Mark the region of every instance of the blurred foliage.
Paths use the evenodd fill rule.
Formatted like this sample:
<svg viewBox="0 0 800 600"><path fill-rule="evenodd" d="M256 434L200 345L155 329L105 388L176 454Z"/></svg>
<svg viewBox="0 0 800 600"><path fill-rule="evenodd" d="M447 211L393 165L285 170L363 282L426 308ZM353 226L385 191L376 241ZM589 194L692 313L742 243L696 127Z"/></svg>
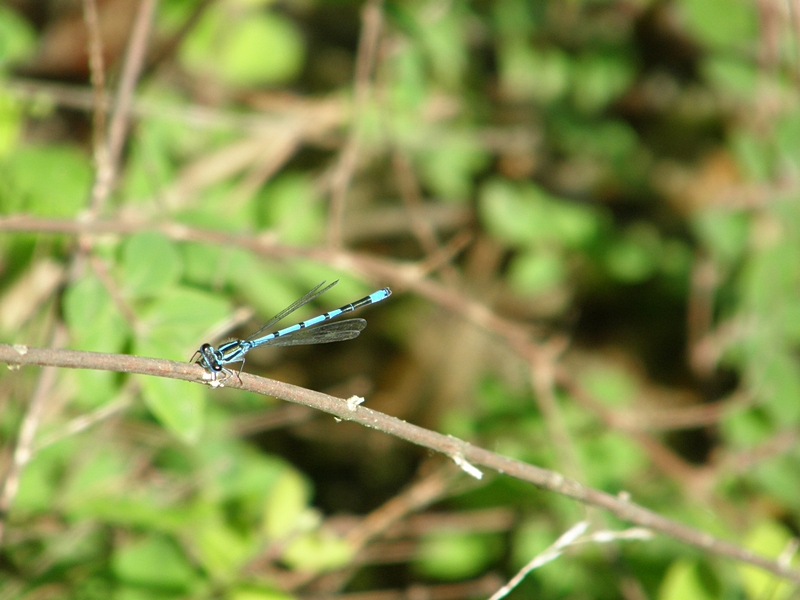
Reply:
<svg viewBox="0 0 800 600"><path fill-rule="evenodd" d="M370 327L356 344L248 355L247 369L322 390L396 399L378 408L519 459L563 472L610 493L629 492L635 502L775 558L800 531L800 109L797 17L782 3L729 0L534 1L530 0L385 2L370 93L361 99L353 86L363 4L341 1L165 0L159 3L152 41L155 54L140 82L118 184L101 214L107 220L130 218L268 239L291 248L322 246L328 233L332 179L346 137L356 131L360 156L348 191L343 230L349 248L405 260L423 260L428 250L407 217L414 212L442 244L464 227L473 242L453 263L460 290L543 339L570 339L559 361L571 380L553 393L569 448L531 386L530 364L461 318L398 294L369 315ZM389 535L385 552L355 551L336 518L374 510L408 484L422 458L411 447L324 419L295 425L281 406L250 395L169 380L90 371L64 371L49 392L49 407L7 519L0 571L0 598L215 598L277 600L303 596L324 573L348 572L330 592L451 585L496 573L506 580L585 514L581 505L500 476L462 488L429 510L428 530ZM186 360L201 342L231 326L233 306L250 306L256 315L231 334L244 335L324 279L342 279L316 308L348 302L370 289L348 272L308 260L270 260L210 235L205 242L146 230L92 239L90 264L73 260L79 245L71 235L4 232L0 237L0 342L48 345L57 322L66 325L69 348ZM15 0L0 8L0 215L71 220L84 219L94 177L90 113L71 105L64 88L36 88L37 82L72 82L89 91L83 38L59 35L84 21L59 3ZM716 559L663 538L576 550L531 573L508 598L620 598L624 587L650 598L788 598L791 590L762 571ZM0 434L7 466L40 371L27 369L0 374ZM733 398L712 420L673 426L662 415ZM109 35L108 81L117 83L122 49ZM640 441L662 442L682 469L671 470ZM116 404L124 406L78 434L67 428ZM482 526L481 508L512 515L506 525ZM597 515L595 527L624 528L610 516ZM28 77L35 92L19 93L21 76ZM436 513L464 516L456 527Z"/></svg>

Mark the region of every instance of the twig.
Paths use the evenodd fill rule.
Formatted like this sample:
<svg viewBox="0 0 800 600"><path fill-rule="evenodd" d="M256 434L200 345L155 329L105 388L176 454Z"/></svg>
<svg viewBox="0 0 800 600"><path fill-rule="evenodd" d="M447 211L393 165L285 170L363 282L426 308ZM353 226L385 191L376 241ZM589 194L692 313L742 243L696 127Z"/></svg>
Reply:
<svg viewBox="0 0 800 600"><path fill-rule="evenodd" d="M101 406L92 412L76 417L68 422L63 428L45 437L35 445L34 451L36 452L72 435L79 433L108 418L127 409L132 403L133 390L129 387L125 387L117 398L110 402Z"/></svg>
<svg viewBox="0 0 800 600"><path fill-rule="evenodd" d="M349 530L344 536L355 554L354 559L347 569L320 576L313 572L297 573L290 583L282 588L286 591L296 590L302 586L306 586L314 580L314 590L331 592L342 589L359 565L363 565L363 552L368 543L382 534L391 526L410 514L418 511L436 501L448 492L450 483L458 476L452 470L440 467L413 484L359 521L358 525ZM259 565L250 565L252 570Z"/></svg>
<svg viewBox="0 0 800 600"><path fill-rule="evenodd" d="M431 223L423 217L421 209L422 205L421 193L415 173L409 159L403 151L398 148L392 153L392 163L399 191L408 212L412 230L422 248L428 256L435 256L441 254L440 242ZM444 264L441 269L445 281L450 285L456 285L459 280L458 272L451 264Z"/></svg>
<svg viewBox="0 0 800 600"><path fill-rule="evenodd" d="M333 175L328 236L328 246L337 247L341 245L343 221L347 191L357 164L361 132L360 117L365 109L371 93L371 75L375 61L382 22L382 0L369 0L363 9L362 16L363 27L360 38L356 62L352 119L353 123Z"/></svg>
<svg viewBox="0 0 800 600"><path fill-rule="evenodd" d="M795 50L796 56L795 63L797 66L798 72L794 74L796 79L800 80L800 42L799 44L800 36L800 0L794 0L788 3L791 19L791 24L794 30Z"/></svg>
<svg viewBox="0 0 800 600"><path fill-rule="evenodd" d="M622 531L600 531L584 536L583 535L589 525L588 521L582 521L575 525L562 535L550 546L527 563L510 581L491 596L489 600L500 600L510 593L531 571L544 565L556 559L569 547L590 543L600 544L620 540L635 540L650 539L653 533L648 530L641 528L634 528Z"/></svg>
<svg viewBox="0 0 800 600"><path fill-rule="evenodd" d="M105 132L108 101L105 86L105 67L103 57L103 48L96 0L83 0L83 11L88 37L88 51L93 100L93 146L95 162L99 170L99 165L107 163L108 158L108 150Z"/></svg>
<svg viewBox="0 0 800 600"><path fill-rule="evenodd" d="M157 0L142 0L138 10L127 49L119 87L117 94L105 144L106 149L101 156L103 160L98 162L95 183L93 187L90 211L91 217L96 217L107 198L113 185L126 134L128 120L135 87L143 66L147 47L147 41Z"/></svg>
<svg viewBox="0 0 800 600"><path fill-rule="evenodd" d="M563 534L550 546L527 563L510 581L491 596L490 600L499 600L507 595L533 570L556 559L563 553L564 549L568 546L588 528L588 522L583 521L578 523Z"/></svg>
<svg viewBox="0 0 800 600"><path fill-rule="evenodd" d="M198 105L180 105L164 101L144 98L134 98L129 112L132 116L144 118L157 118L186 124L190 126L211 129L225 128L247 133L282 126L286 119L299 117L318 122L326 122L327 128L320 130L307 129L304 142L318 142L332 129L338 127L345 116L339 98L309 99L295 95L287 105L267 108L256 114L252 113L246 114ZM15 79L11 81L4 81L4 88L19 99L33 102L45 99L60 106L83 111L90 111L94 109L93 93L84 87L36 80ZM107 97L104 106L107 112L111 106Z"/></svg>
<svg viewBox="0 0 800 600"><path fill-rule="evenodd" d="M232 378L226 382L228 386L304 405L330 414L344 421L351 421L449 456L462 456L470 462L593 506L607 510L621 519L666 535L707 552L747 563L800 584L800 572L734 544L682 524L631 502L625 494L615 496L583 485L558 473L497 454L450 436L437 433L365 407L352 411L344 400L281 382L242 373L239 378ZM32 365L95 369L166 377L188 381L201 382L207 375L200 365L131 356L0 344L0 361L12 365Z"/></svg>
<svg viewBox="0 0 800 600"><path fill-rule="evenodd" d="M159 231L169 239L237 247L271 259L305 258L368 278L384 282L399 290L410 289L419 296L489 332L504 338L509 347L532 365L547 364L553 360L546 346L536 342L539 333L534 326L502 317L483 303L467 298L460 292L427 277L430 266L426 263L404 263L335 249L286 246L267 236L254 236L201 229L174 222L162 223L128 220L108 220L89 223L70 220L42 219L25 216L0 218L0 231L28 231L38 233L62 233L76 235L86 232L124 235L145 230ZM627 434L640 446L657 467L679 483L696 479L697 470L655 438L639 430L627 430ZM578 383L566 367L559 363L553 365L555 382L612 428L620 426L612 412L590 396Z"/></svg>
<svg viewBox="0 0 800 600"><path fill-rule="evenodd" d="M34 439L42 418L46 404L53 386L57 372L57 368L45 368L39 378L35 391L25 413L13 453L12 462L8 471L5 475L0 493L0 548L3 544L5 531L9 511L18 491L22 472L34 454ZM63 341L63 330L57 328L55 336L54 345L60 345Z"/></svg>
<svg viewBox="0 0 800 600"><path fill-rule="evenodd" d="M545 423L563 469L573 477L582 477L580 462L576 454L576 450L556 397L556 387L555 374L556 356L564 351L564 344L554 341L544 348L543 355L533 356L530 362L530 374L531 386L535 393L535 401L544 418Z"/></svg>

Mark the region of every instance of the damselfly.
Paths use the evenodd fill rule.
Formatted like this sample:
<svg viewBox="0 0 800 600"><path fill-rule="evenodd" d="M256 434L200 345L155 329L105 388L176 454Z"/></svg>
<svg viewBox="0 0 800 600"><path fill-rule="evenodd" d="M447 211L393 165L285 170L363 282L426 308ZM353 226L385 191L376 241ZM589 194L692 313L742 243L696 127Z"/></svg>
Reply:
<svg viewBox="0 0 800 600"><path fill-rule="evenodd" d="M356 338L366 326L366 321L359 318L333 322L328 322L344 314L365 306L382 301L391 295L390 288L384 288L354 302L272 333L262 334L286 317L324 293L337 284L338 280L326 286L324 281L309 292L273 317L260 329L244 340L234 340L222 344L217 348L207 343L203 344L195 354L196 360L211 376L211 381L216 383L220 373L225 373L224 381L234 374L226 365L240 362L239 374L244 366L246 352L261 346L285 346L326 343Z"/></svg>

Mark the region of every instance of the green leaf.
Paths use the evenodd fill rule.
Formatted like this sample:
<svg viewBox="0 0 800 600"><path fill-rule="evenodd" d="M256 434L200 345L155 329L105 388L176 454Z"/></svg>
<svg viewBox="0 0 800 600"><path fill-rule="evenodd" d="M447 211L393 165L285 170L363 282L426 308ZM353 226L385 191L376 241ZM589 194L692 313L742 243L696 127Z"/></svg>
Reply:
<svg viewBox="0 0 800 600"><path fill-rule="evenodd" d="M12 153L17 147L23 125L23 113L22 108L18 100L11 95L7 93L0 86L0 159L4 159ZM3 194L3 187L0 187L0 194ZM2 39L2 33L0 33L0 39Z"/></svg>
<svg viewBox="0 0 800 600"><path fill-rule="evenodd" d="M121 380L118 373L111 371L104 371L88 369L79 369L69 375L76 382L73 400L76 409L86 411L95 409L107 403L119 393Z"/></svg>
<svg viewBox="0 0 800 600"><path fill-rule="evenodd" d="M70 477L68 486L62 495L62 500L67 505L80 503L90 496L105 496L126 480L132 469L129 458L123 455L121 448L116 448L112 446L86 457L78 470Z"/></svg>
<svg viewBox="0 0 800 600"><path fill-rule="evenodd" d="M410 45L397 50L396 55L387 58L387 64L392 67L393 78L388 82L392 109L391 114L394 127L394 135L401 139L414 131L415 127L410 127L426 97L428 88L425 73L425 63L423 54L418 47Z"/></svg>
<svg viewBox="0 0 800 600"><path fill-rule="evenodd" d="M767 139L749 130L737 130L730 133L730 147L745 178L765 182L771 177L774 159L771 136ZM785 128L778 126L775 134L779 137Z"/></svg>
<svg viewBox="0 0 800 600"><path fill-rule="evenodd" d="M553 523L548 522L543 519L538 519L529 517L527 521L521 523L513 533L514 537L512 552L512 560L515 569L520 569L528 563L534 557L551 545L557 536Z"/></svg>
<svg viewBox="0 0 800 600"><path fill-rule="evenodd" d="M562 598L580 595L580 591L591 585L597 585L597 581L590 579L586 571L573 561L566 560L562 558L533 571L528 577L535 579L542 592L540 596L550 598ZM520 569L554 542L560 533L555 530L554 523L541 518L536 520L532 519L520 525L514 533L513 562L516 569Z"/></svg>
<svg viewBox="0 0 800 600"><path fill-rule="evenodd" d="M143 377L141 381L143 397L148 407L158 420L174 434L188 443L193 443L197 441L202 430L205 401L204 390L200 385L184 381L155 377Z"/></svg>
<svg viewBox="0 0 800 600"><path fill-rule="evenodd" d="M425 26L418 29L433 67L433 78L437 83L441 83L452 89L459 85L468 63L467 47L464 39L466 26L464 22L463 11L458 10L458 6L454 5L451 10L439 12L438 19L426 19Z"/></svg>
<svg viewBox="0 0 800 600"><path fill-rule="evenodd" d="M282 560L292 569L315 573L338 569L346 566L352 561L354 550L347 541L327 531L323 531L312 532L296 537L289 543L282 556Z"/></svg>
<svg viewBox="0 0 800 600"><path fill-rule="evenodd" d="M797 221L797 216L790 213L777 216L782 220L783 234L766 239L760 245L757 252L751 252L740 279L742 303L753 316L757 316L765 326L754 330L751 337L762 336L769 350L783 343L783 335L786 299L795 297L800 281L800 243L797 235L789 230Z"/></svg>
<svg viewBox="0 0 800 600"><path fill-rule="evenodd" d="M638 385L634 378L624 370L616 367L612 363L605 362L587 367L580 372L579 379L580 383L592 397L603 402L611 407L619 407L630 406L638 391Z"/></svg>
<svg viewBox="0 0 800 600"><path fill-rule="evenodd" d="M487 536L459 533L441 533L424 537L417 553L415 564L416 569L425 575L436 579L453 581L474 576L483 571L496 556L495 545Z"/></svg>
<svg viewBox="0 0 800 600"><path fill-rule="evenodd" d="M160 535L150 535L141 540L127 545L115 550L112 560L112 567L115 574L122 581L137 585L177 591L188 591L197 577L191 565L178 546L171 540Z"/></svg>
<svg viewBox="0 0 800 600"><path fill-rule="evenodd" d="M733 95L737 95L745 99L752 98L758 88L760 74L758 68L750 62L721 56L709 56L701 64L701 69L707 79L724 92Z"/></svg>
<svg viewBox="0 0 800 600"><path fill-rule="evenodd" d="M173 243L166 239L162 234L155 232L142 232L134 235L126 240L123 247L122 270L124 288L132 295L138 297L154 296L162 291L167 287L177 282L181 273L180 257Z"/></svg>
<svg viewBox="0 0 800 600"><path fill-rule="evenodd" d="M481 217L489 231L500 239L514 245L525 246L534 246L540 244L552 244L563 247L574 248L587 244L595 238L599 230L599 218L593 209L553 197L542 189L530 184L516 185L504 180L497 179L487 182L480 191L479 208Z"/></svg>
<svg viewBox="0 0 800 600"><path fill-rule="evenodd" d="M36 33L33 26L16 12L8 6L0 6L0 67L5 67L10 64L21 61L32 56L36 48Z"/></svg>
<svg viewBox="0 0 800 600"><path fill-rule="evenodd" d="M504 94L513 100L533 100L542 103L551 103L563 98L568 89L571 75L571 63L567 55L563 50L556 48L537 49L529 46L525 40L511 40L510 43L501 44L499 49L500 69L500 80Z"/></svg>
<svg viewBox="0 0 800 600"><path fill-rule="evenodd" d="M113 594L108 593L103 595L104 598L108 597L114 600L179 600L180 597L176 591L167 590L167 591L121 583L114 586L114 590Z"/></svg>
<svg viewBox="0 0 800 600"><path fill-rule="evenodd" d="M296 532L303 522L303 516L307 511L311 492L310 485L299 473L293 470L286 470L281 475L273 486L266 500L263 513L263 526L265 534L271 539L281 539Z"/></svg>
<svg viewBox="0 0 800 600"><path fill-rule="evenodd" d="M751 448L767 440L773 434L773 425L761 409L749 409L747 410L736 410L728 411L720 423L720 429L723 433L727 445L734 449Z"/></svg>
<svg viewBox="0 0 800 600"><path fill-rule="evenodd" d="M65 320L70 331L73 348L84 350L114 353L119 352L128 338L130 329L128 323L121 315L105 287L96 277L88 275L69 286L65 292L63 304Z"/></svg>
<svg viewBox="0 0 800 600"><path fill-rule="evenodd" d="M92 179L92 169L88 156L71 146L50 145L41 147L29 146L18 148L0 168L7 192L0 195L1 209L5 212L27 212L36 216L49 217L75 217L84 207L89 196Z"/></svg>
<svg viewBox="0 0 800 600"><path fill-rule="evenodd" d="M510 389L509 384L494 377L483 377L474 393L474 404L481 409L485 416L497 416L507 414L531 414L536 412L531 405L530 399ZM455 412L468 417L468 412L458 407Z"/></svg>
<svg viewBox="0 0 800 600"><path fill-rule="evenodd" d="M274 14L260 14L251 16L236 29L232 31L228 44L221 49L221 64L222 72L226 80L235 85L246 86L289 81L297 76L302 66L304 50L302 38L291 21Z"/></svg>
<svg viewBox="0 0 800 600"><path fill-rule="evenodd" d="M684 19L690 33L698 38L700 42L713 48L722 50L741 49L754 42L758 35L758 26L759 20L755 5L745 0L681 0L676 4L679 13Z"/></svg>
<svg viewBox="0 0 800 600"><path fill-rule="evenodd" d="M800 510L800 481L797 476L800 465L800 461L795 452L783 455L773 456L762 461L752 469L752 479L756 481L765 494L770 497L788 510L795 511Z"/></svg>
<svg viewBox="0 0 800 600"><path fill-rule="evenodd" d="M776 422L780 422L784 426L794 425L800 422L800 376L800 369L794 352L789 353L774 351L759 367L759 375L753 377L751 384L764 400L763 408L771 413Z"/></svg>
<svg viewBox="0 0 800 600"><path fill-rule="evenodd" d="M565 284L567 276L567 269L564 259L558 253L547 250L531 250L515 257L510 266L509 279L515 289L523 293L532 294L544 293Z"/></svg>
<svg viewBox="0 0 800 600"><path fill-rule="evenodd" d="M210 572L215 580L227 582L233 581L241 569L258 551L260 547L257 540L254 536L236 531L224 522L222 515L205 511L197 518L198 524L192 531L190 535L194 538L195 545L204 568Z"/></svg>
<svg viewBox="0 0 800 600"><path fill-rule="evenodd" d="M258 504L259 512L258 516L261 517L265 499L272 493L273 489L287 471L293 469L286 462L277 457L265 454L239 444L233 445L226 442L221 447L211 442L206 442L198 448L214 466L213 471L217 474L216 481L225 498L246 499ZM221 455L227 457L222 471L217 464Z"/></svg>
<svg viewBox="0 0 800 600"><path fill-rule="evenodd" d="M788 344L792 345L796 344L800 344L800 299L797 298L787 297L785 301L780 319L782 323L784 336Z"/></svg>
<svg viewBox="0 0 800 600"><path fill-rule="evenodd" d="M248 264L257 262L247 253L231 247L216 247L208 244L190 243L180 244L179 249L182 253L182 262L184 266L184 279L189 283L212 289L219 289L228 283L232 279L230 273L238 267L237 263L240 257L244 257Z"/></svg>
<svg viewBox="0 0 800 600"><path fill-rule="evenodd" d="M230 308L225 301L215 296L183 286L172 288L149 305L141 318L133 350L140 355L176 360L189 360L201 341L202 335L229 315Z"/></svg>
<svg viewBox="0 0 800 600"><path fill-rule="evenodd" d="M100 521L129 528L159 531L178 534L190 526L194 516L181 505L173 506L165 504L164 499L153 493L132 492L130 487L110 486L106 488L96 487L91 494L72 494L64 506L65 513L72 519L85 519L93 521Z"/></svg>
<svg viewBox="0 0 800 600"><path fill-rule="evenodd" d="M776 558L786 550L794 535L781 524L772 520L767 519L759 521L748 534L744 544L748 549L762 556ZM763 598L768 593L771 600L781 600L791 596L793 587L788 582L754 566L743 563L737 561L736 566L741 578L748 597L752 599Z"/></svg>
<svg viewBox="0 0 800 600"><path fill-rule="evenodd" d="M800 114L791 112L775 123L775 133L776 145L783 159L791 164L795 164L800 162L800 134Z"/></svg>
<svg viewBox="0 0 800 600"><path fill-rule="evenodd" d="M493 235L508 243L519 245L526 245L531 243L546 234L546 228L543 224L545 213L541 202L527 200L521 192L519 187L503 180L493 180L482 187L480 198L480 213L485 225Z"/></svg>
<svg viewBox="0 0 800 600"><path fill-rule="evenodd" d="M630 86L635 75L635 69L623 55L608 55L591 54L582 57L574 63L572 71L573 85L573 101L578 108L584 112L596 113L606 108L608 104L615 100Z"/></svg>
<svg viewBox="0 0 800 600"><path fill-rule="evenodd" d="M353 300L353 296L364 292L363 285L352 285L353 281L344 274L331 272L330 268L322 267L318 264L296 262L287 269L276 270L274 266L265 263L249 253L243 251L234 253L230 256L230 267L227 273L230 283L243 298L243 303L256 309L260 315L256 321L265 321L285 308L322 281L332 282L337 279L341 282L318 301L318 308L308 306L294 314L290 318L299 320L326 307L333 307Z"/></svg>
<svg viewBox="0 0 800 600"><path fill-rule="evenodd" d="M492 3L493 15L493 21L498 32L498 39L503 40L509 39L514 40L525 39L536 31L542 20L543 15L547 10L545 5L529 3L525 0L501 0Z"/></svg>
<svg viewBox="0 0 800 600"><path fill-rule="evenodd" d="M301 70L304 58L304 43L294 24L289 20L276 14L250 10L237 15L229 14L225 4L216 4L207 11L199 24L192 29L181 48L180 58L186 68L200 75L213 75L234 86L253 86L286 82L296 77Z"/></svg>
<svg viewBox="0 0 800 600"><path fill-rule="evenodd" d="M659 268L662 255L661 241L658 233L650 224L638 223L628 228L622 237L610 244L605 253L605 261L606 267L613 278L626 283L636 283L646 280L655 274Z"/></svg>
<svg viewBox="0 0 800 600"><path fill-rule="evenodd" d="M226 598L230 600L295 600L297 596L292 596L282 592L264 587L257 587L254 585L244 585L229 592Z"/></svg>
<svg viewBox="0 0 800 600"><path fill-rule="evenodd" d="M22 472L17 493L15 497L13 506L15 511L28 512L38 512L51 510L57 497L61 476L66 465L74 452L74 440L67 439L58 442L35 453L33 457Z"/></svg>
<svg viewBox="0 0 800 600"><path fill-rule="evenodd" d="M622 162L626 168L630 169L632 161L640 150L638 134L633 127L624 121L616 119L604 119L599 122L595 119L585 118L570 118L565 116L557 119L554 125L554 142L567 153L577 155L580 161L595 157L618 163Z"/></svg>
<svg viewBox="0 0 800 600"><path fill-rule="evenodd" d="M582 460L582 466L588 474L588 484L594 487L614 493L623 488L638 474L645 473L648 465L647 459L638 446L625 435L611 432L607 432L593 437L586 437L580 445L580 452Z"/></svg>
<svg viewBox="0 0 800 600"><path fill-rule="evenodd" d="M187 126L186 120L174 118L174 114L191 112L190 102L184 95L166 86L165 82L151 80L147 85L137 90L137 97L142 103L159 107L159 112L137 122L136 135L132 137L126 159L121 195L130 203L152 203L154 197L160 202L172 206L173 200L170 196L164 197L164 188L172 188L180 168L221 146L229 144L241 138L240 132L223 126L215 127L210 123L200 127ZM206 216L202 192L207 188L201 188L201 193L191 198L180 197L176 204L185 208L184 218L189 225L192 217ZM219 225L222 217L227 217L227 213L215 213L216 221L193 223L203 226ZM184 185L178 184L178 192L183 195ZM190 183L189 189L194 189Z"/></svg>
<svg viewBox="0 0 800 600"><path fill-rule="evenodd" d="M708 208L695 212L692 216L692 223L698 236L710 250L716 261L726 266L731 266L733 262L740 258L747 248L750 231L750 219L746 213L714 208Z"/></svg>
<svg viewBox="0 0 800 600"><path fill-rule="evenodd" d="M673 563L667 572L662 582L657 596L658 600L711 600L719 596L714 595L704 586L699 574L697 564L681 560Z"/></svg>
<svg viewBox="0 0 800 600"><path fill-rule="evenodd" d="M309 176L298 173L289 173L275 178L259 193L256 200L257 220L260 227L267 228L277 233L282 242L297 245L310 245L320 241L324 232L324 222L325 214L323 205L315 184Z"/></svg>
<svg viewBox="0 0 800 600"><path fill-rule="evenodd" d="M422 152L419 164L423 180L431 188L433 192L444 200L465 200L470 196L473 186L473 178L479 171L485 167L489 159L487 152L477 141L465 136L461 137L456 136L443 141L428 150Z"/></svg>

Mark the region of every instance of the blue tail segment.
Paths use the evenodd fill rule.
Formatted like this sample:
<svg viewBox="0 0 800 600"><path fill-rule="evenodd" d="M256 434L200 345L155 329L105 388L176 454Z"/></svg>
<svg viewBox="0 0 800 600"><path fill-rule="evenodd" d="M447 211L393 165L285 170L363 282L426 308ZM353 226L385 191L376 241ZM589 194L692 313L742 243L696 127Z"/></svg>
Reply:
<svg viewBox="0 0 800 600"><path fill-rule="evenodd" d="M244 364L246 352L261 346L284 346L326 343L356 338L366 326L366 320L357 318L342 321L330 322L342 315L384 300L392 294L390 288L384 288L344 306L271 333L263 333L289 315L327 291L337 284L338 280L326 286L324 281L309 292L273 317L260 329L246 339L227 342L216 348L209 344L203 344L195 354L198 363L211 374L211 380L216 382L220 372L225 374L224 381L234 373L225 366L234 363L241 363L240 372Z"/></svg>

